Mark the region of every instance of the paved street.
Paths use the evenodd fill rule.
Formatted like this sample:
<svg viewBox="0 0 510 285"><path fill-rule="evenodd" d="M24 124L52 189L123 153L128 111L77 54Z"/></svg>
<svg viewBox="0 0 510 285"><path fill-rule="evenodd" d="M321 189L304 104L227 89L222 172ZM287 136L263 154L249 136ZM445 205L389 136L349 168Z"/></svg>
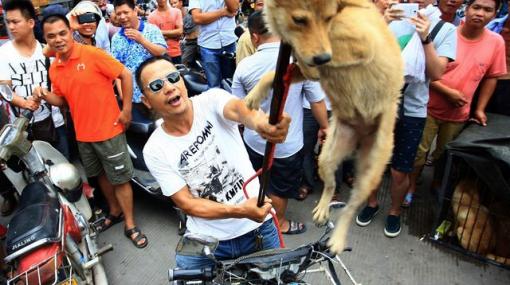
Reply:
<svg viewBox="0 0 510 285"><path fill-rule="evenodd" d="M389 203L388 182L384 182L380 197L383 201L383 208L370 226L361 229L353 223L348 238L348 244L354 251L342 254L341 258L349 269L357 282L367 285L372 284L484 284L497 285L510 284L510 271L491 265L484 264L420 238L430 231L432 199L422 190L416 198L412 207L404 212L403 219L404 226L400 236L393 239L386 238L383 233L384 215ZM142 250L135 248L123 234L121 223L100 235L100 243L112 243L115 249L104 257L104 261L111 284L167 284L167 269L175 265L173 258L174 249L178 240L177 229L177 219L171 207L166 203L138 193L135 198L136 220L150 240L148 247ZM307 234L292 236L284 236L288 247L293 247L310 242L319 237L323 230L315 227L311 219L311 210L319 198L319 191L315 191L305 202L291 202L289 208L289 217L296 220L305 221L308 228ZM337 266L342 284L352 284L345 273ZM341 197L347 199L348 189L342 189ZM429 187L425 182L421 187L425 189ZM312 284L324 284L321 280Z"/></svg>

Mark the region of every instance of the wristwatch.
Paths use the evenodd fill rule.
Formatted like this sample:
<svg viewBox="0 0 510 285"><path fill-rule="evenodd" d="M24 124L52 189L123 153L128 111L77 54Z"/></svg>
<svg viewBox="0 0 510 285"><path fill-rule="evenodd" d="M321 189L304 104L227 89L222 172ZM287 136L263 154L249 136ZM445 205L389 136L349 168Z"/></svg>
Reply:
<svg viewBox="0 0 510 285"><path fill-rule="evenodd" d="M425 38L426 39L421 41L423 45L424 45L428 44L432 42L430 35L430 34Z"/></svg>

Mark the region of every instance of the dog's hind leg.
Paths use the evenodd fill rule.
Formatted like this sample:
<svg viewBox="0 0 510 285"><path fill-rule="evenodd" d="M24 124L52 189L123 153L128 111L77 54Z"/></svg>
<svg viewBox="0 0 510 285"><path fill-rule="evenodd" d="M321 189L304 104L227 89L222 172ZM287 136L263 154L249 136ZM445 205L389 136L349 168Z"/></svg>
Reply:
<svg viewBox="0 0 510 285"><path fill-rule="evenodd" d="M328 135L319 158L319 174L324 183L324 189L320 201L313 211L313 215L314 221L318 224L326 224L329 214L329 204L336 188L335 173L339 165L347 155L351 154L355 147L357 138L355 132L351 127L341 123L333 116L328 131Z"/></svg>
<svg viewBox="0 0 510 285"><path fill-rule="evenodd" d="M271 71L266 73L262 76L258 82L244 99L248 108L258 110L260 106L261 101L265 99L268 96L271 89L275 74L275 71Z"/></svg>
<svg viewBox="0 0 510 285"><path fill-rule="evenodd" d="M379 184L381 180L385 168L391 156L393 145L393 129L395 122L396 104L382 114L377 128L373 136L368 135L360 139L360 146L358 151L357 162L356 180L349 201L339 214L335 229L329 241L332 252L341 253L345 247L346 237L350 224L355 213L361 204L365 202L368 197Z"/></svg>

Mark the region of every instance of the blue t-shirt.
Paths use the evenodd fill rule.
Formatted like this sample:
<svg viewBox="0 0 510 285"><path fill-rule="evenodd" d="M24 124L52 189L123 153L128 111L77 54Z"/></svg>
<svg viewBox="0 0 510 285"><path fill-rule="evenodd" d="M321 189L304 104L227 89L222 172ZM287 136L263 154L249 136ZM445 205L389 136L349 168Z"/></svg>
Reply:
<svg viewBox="0 0 510 285"><path fill-rule="evenodd" d="M124 33L124 28L122 28L112 37L111 52L113 56L123 64L131 71L133 78L133 96L132 101L135 103L140 103L142 94L136 83L135 74L136 70L141 63L152 56L150 52L142 45L126 37ZM146 39L152 43L160 45L167 49L167 44L159 28L151 24L140 20L139 30Z"/></svg>

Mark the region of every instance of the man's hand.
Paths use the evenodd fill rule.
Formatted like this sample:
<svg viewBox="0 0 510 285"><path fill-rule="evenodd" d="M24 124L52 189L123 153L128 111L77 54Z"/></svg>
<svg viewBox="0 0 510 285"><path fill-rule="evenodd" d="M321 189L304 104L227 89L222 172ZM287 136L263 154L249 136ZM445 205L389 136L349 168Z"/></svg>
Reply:
<svg viewBox="0 0 510 285"><path fill-rule="evenodd" d="M464 97L466 97L463 93L457 90L456 89L454 93L447 94L449 95L446 97L450 102L452 104L456 107L458 108L462 107L468 103L468 100Z"/></svg>
<svg viewBox="0 0 510 285"><path fill-rule="evenodd" d="M281 120L275 125L269 124L269 116L264 114L260 112L255 121L255 126L254 130L263 138L273 143L283 143L286 138L291 119L288 114L284 113Z"/></svg>
<svg viewBox="0 0 510 285"><path fill-rule="evenodd" d="M31 97L26 98L23 102L21 107L24 109L27 109L31 111L35 111L39 108L40 104L40 101L37 101L33 98L35 97L29 96Z"/></svg>
<svg viewBox="0 0 510 285"><path fill-rule="evenodd" d="M477 109L474 113L473 118L472 118L469 120L475 122L478 124L483 126L487 126L487 117L484 111L478 110Z"/></svg>
<svg viewBox="0 0 510 285"><path fill-rule="evenodd" d="M237 11L233 12L230 12L227 7L224 7L222 10L224 18L225 17L235 17L237 13Z"/></svg>
<svg viewBox="0 0 510 285"><path fill-rule="evenodd" d="M271 203L272 203L271 199L270 199L266 197L265 196L264 203L261 208L257 206L257 198L251 198L249 199L245 202L239 205L243 210L245 217L256 222L263 222L265 218L269 213L272 207Z"/></svg>
<svg viewBox="0 0 510 285"><path fill-rule="evenodd" d="M124 126L124 130L127 130L130 124L131 118L131 113L130 111L122 110L119 115L115 122L114 121L114 126L118 125L119 123L123 125Z"/></svg>
<svg viewBox="0 0 510 285"><path fill-rule="evenodd" d="M422 41L425 41L427 37L429 34L429 29L431 24L427 16L423 15L419 12L418 11L417 16L410 18L410 22L415 25L416 29L416 30Z"/></svg>
<svg viewBox="0 0 510 285"><path fill-rule="evenodd" d="M385 10L383 15L384 19L388 24L394 21L402 20L404 17L404 11L401 9L396 8L396 5L391 5L396 3L392 3L388 9Z"/></svg>
<svg viewBox="0 0 510 285"><path fill-rule="evenodd" d="M317 136L318 136L318 140L320 144L323 144L326 139L327 135L327 129L320 128L322 129L319 129Z"/></svg>
<svg viewBox="0 0 510 285"><path fill-rule="evenodd" d="M125 29L125 33L126 37L135 41L138 43L143 43L141 42L146 39L144 37L142 34L139 30L130 28L129 29Z"/></svg>

